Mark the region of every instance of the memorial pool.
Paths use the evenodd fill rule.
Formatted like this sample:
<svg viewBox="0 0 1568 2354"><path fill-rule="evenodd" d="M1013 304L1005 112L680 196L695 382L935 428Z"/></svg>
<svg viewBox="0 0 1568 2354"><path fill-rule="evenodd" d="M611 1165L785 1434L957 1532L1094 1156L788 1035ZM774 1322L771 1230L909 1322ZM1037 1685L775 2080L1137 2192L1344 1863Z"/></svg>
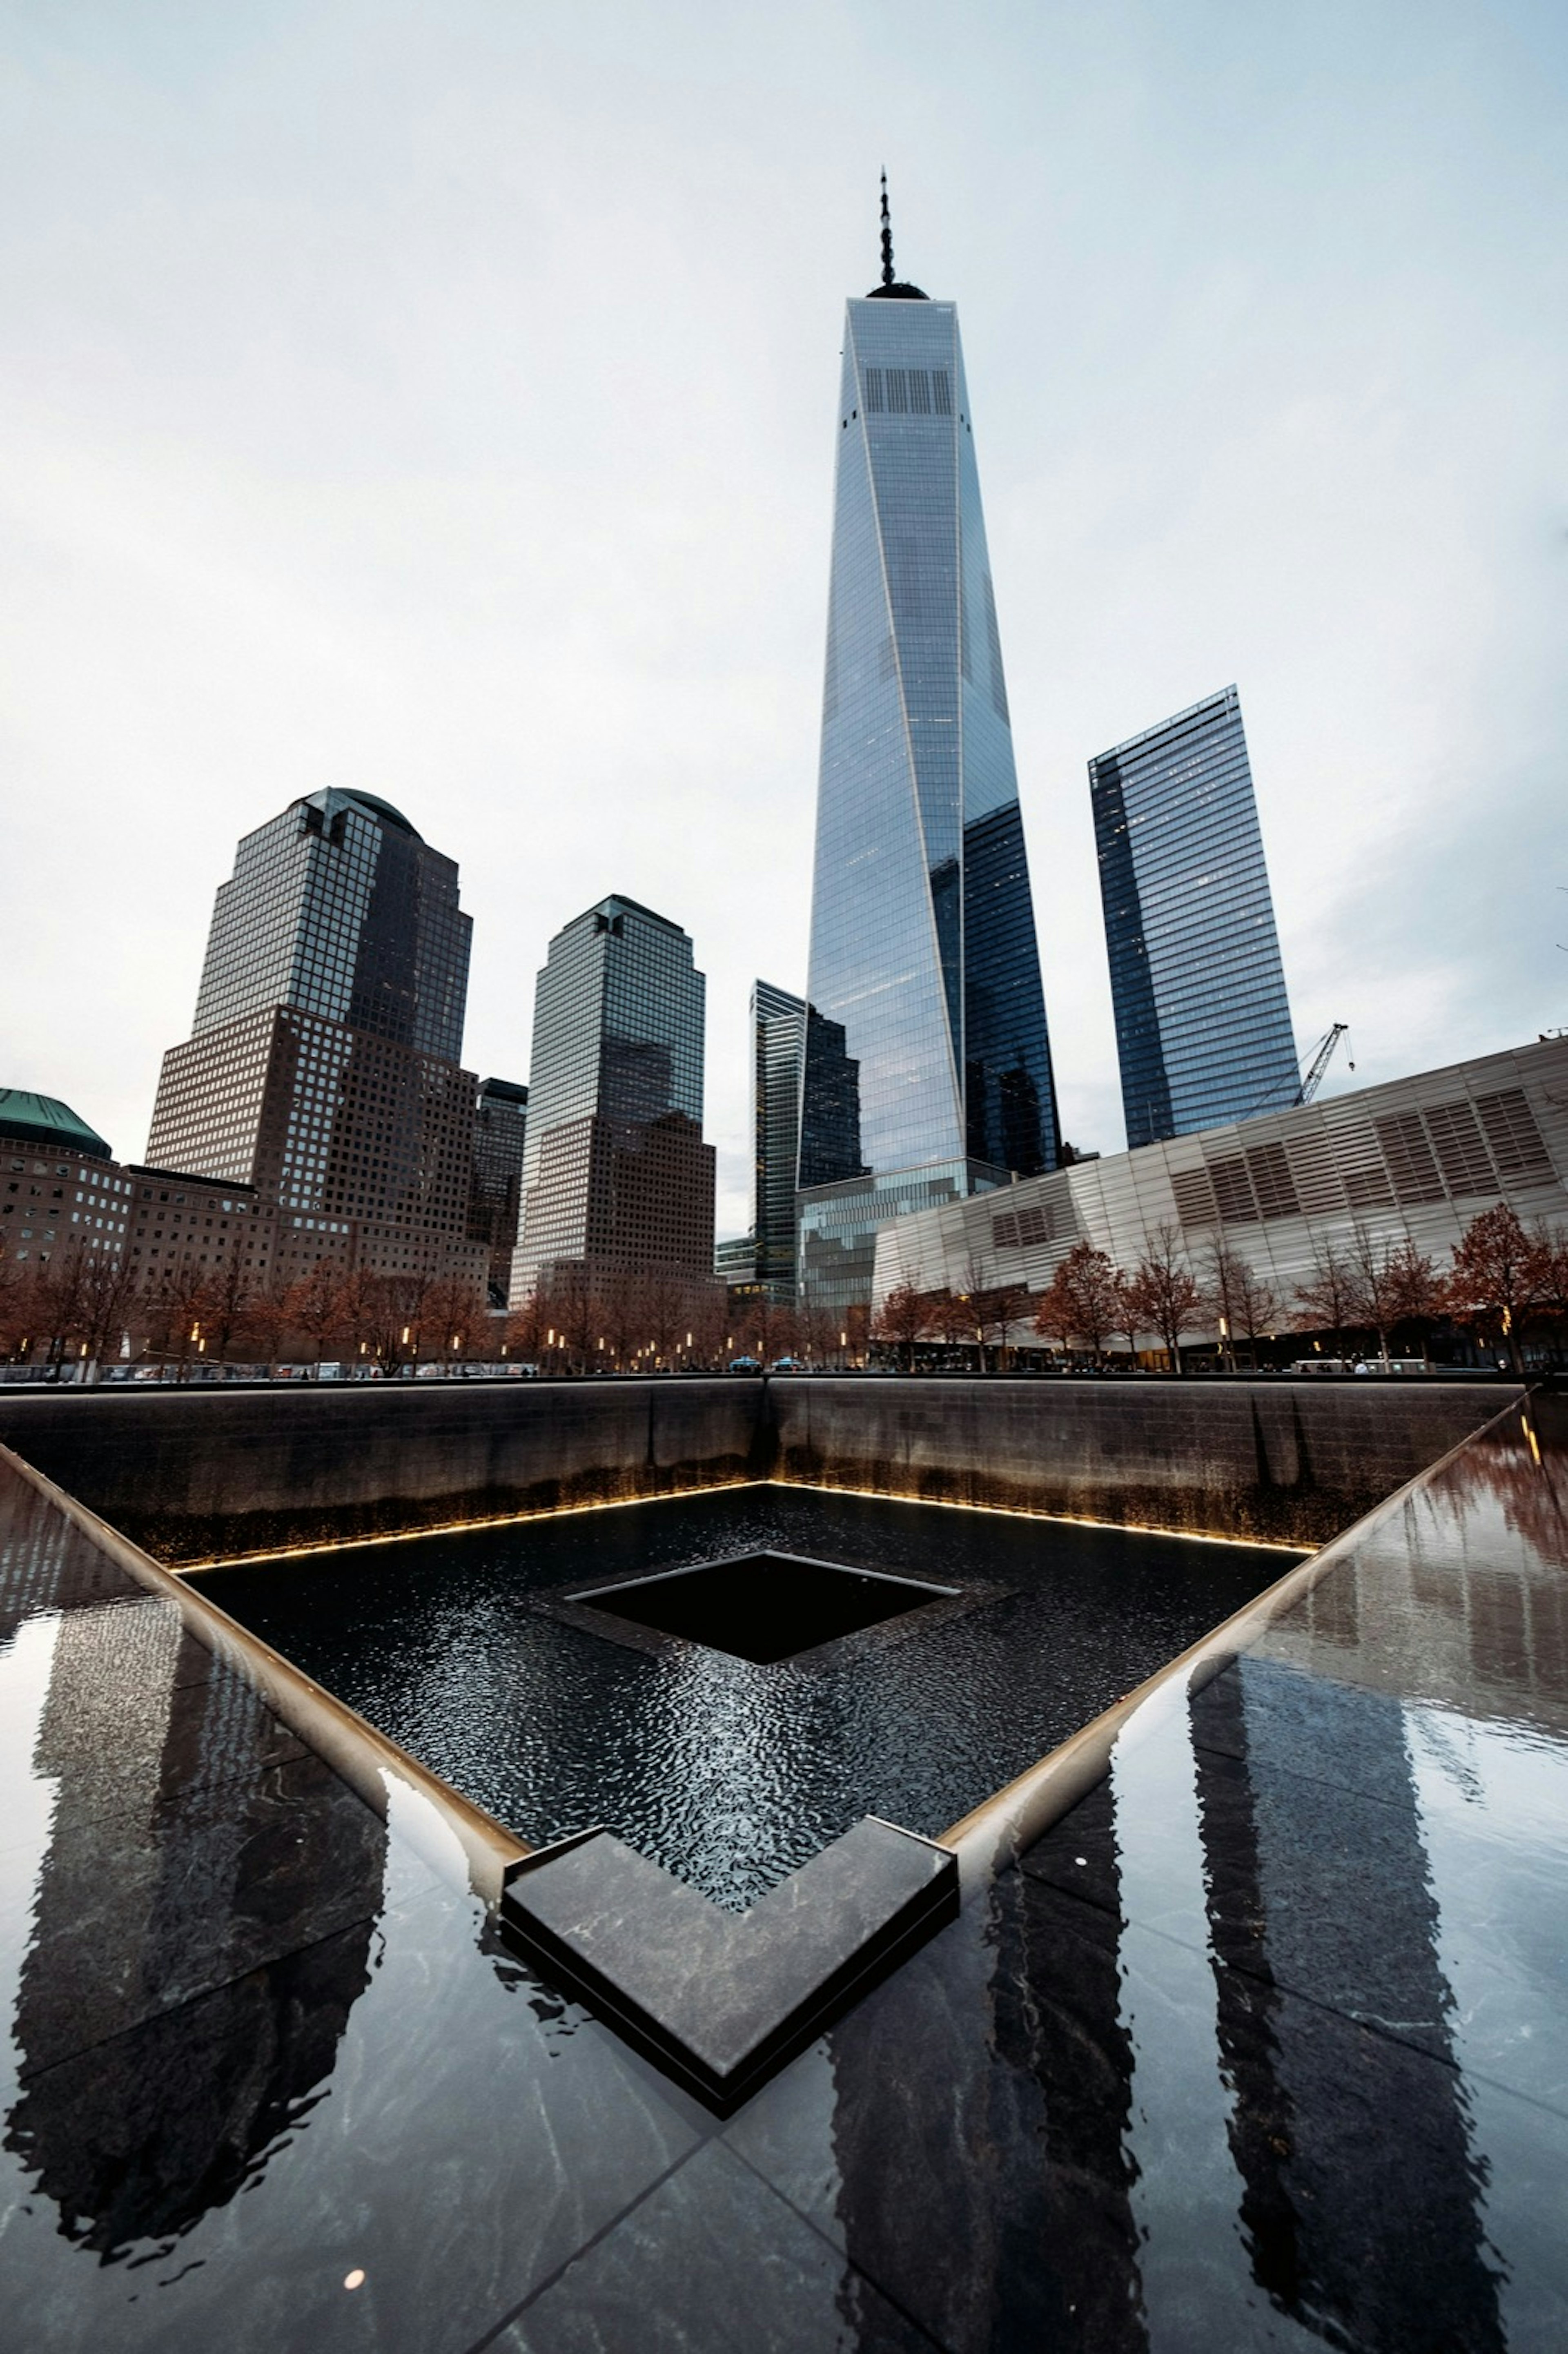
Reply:
<svg viewBox="0 0 1568 2354"><path fill-rule="evenodd" d="M215 1569L194 1579L210 1598L533 1845L601 1824L724 1905L740 1911L867 1813L936 1836L1289 1568L1297 1553L769 1484ZM590 1588L762 1553L922 1582L910 1609L761 1662L622 1617Z"/></svg>

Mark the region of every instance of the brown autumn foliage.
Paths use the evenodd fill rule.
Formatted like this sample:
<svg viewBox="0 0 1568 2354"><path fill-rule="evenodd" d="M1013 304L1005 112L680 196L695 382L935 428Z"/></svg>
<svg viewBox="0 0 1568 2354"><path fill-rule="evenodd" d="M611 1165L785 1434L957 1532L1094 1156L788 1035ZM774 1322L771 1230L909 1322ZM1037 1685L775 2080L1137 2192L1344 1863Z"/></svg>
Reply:
<svg viewBox="0 0 1568 2354"><path fill-rule="evenodd" d="M916 1349L926 1327L927 1303L923 1293L911 1282L906 1281L889 1289L872 1325L872 1337L906 1351L907 1370L913 1371L916 1360Z"/></svg>
<svg viewBox="0 0 1568 2354"><path fill-rule="evenodd" d="M1079 1342L1097 1362L1111 1333L1120 1329L1122 1300L1117 1272L1108 1255L1082 1239L1074 1245L1039 1300L1033 1321L1036 1331L1070 1346Z"/></svg>
<svg viewBox="0 0 1568 2354"><path fill-rule="evenodd" d="M1158 1332L1165 1347L1173 1371L1181 1374L1185 1370L1180 1352L1182 1336L1198 1326L1204 1312L1204 1293L1187 1261L1179 1228L1163 1221L1151 1231L1150 1249L1127 1281L1132 1310L1141 1328Z"/></svg>

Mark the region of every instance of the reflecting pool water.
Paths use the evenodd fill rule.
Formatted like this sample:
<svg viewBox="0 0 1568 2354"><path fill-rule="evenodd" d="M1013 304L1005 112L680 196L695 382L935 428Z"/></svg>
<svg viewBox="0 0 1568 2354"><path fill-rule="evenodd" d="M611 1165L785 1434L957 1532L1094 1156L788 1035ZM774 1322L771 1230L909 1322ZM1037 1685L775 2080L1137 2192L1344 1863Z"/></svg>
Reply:
<svg viewBox="0 0 1568 2354"><path fill-rule="evenodd" d="M741 1909L868 1812L931 1836L939 1832L1291 1566L1294 1556L1279 1551L768 1486L217 1570L196 1580L216 1602L534 1844L600 1823L720 1903ZM587 1585L754 1552L797 1554L958 1588L944 1600L804 1657L759 1664L695 1641L652 1636L631 1645L593 1629L591 1612L566 1599Z"/></svg>

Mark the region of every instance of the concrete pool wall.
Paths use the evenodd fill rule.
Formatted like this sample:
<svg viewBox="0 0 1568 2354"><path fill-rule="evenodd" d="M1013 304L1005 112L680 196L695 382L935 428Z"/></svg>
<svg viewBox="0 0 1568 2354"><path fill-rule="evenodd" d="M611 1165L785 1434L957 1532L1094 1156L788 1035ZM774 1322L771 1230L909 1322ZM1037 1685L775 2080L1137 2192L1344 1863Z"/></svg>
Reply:
<svg viewBox="0 0 1568 2354"><path fill-rule="evenodd" d="M1322 1543L1494 1416L1513 1393L1497 1383L1425 1382L984 1380L819 1375L762 1381L740 1377L75 1393L0 1392L0 1439L164 1562L176 1565L769 1479L1300 1545Z"/></svg>

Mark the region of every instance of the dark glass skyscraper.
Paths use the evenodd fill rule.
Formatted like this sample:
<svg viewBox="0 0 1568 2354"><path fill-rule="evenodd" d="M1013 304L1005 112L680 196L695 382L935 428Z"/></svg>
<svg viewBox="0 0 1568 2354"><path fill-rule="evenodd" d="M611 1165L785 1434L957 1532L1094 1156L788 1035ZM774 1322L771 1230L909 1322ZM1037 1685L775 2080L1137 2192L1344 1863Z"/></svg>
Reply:
<svg viewBox="0 0 1568 2354"><path fill-rule="evenodd" d="M874 1230L889 1215L1056 1164L1059 1135L1006 692L956 309L894 279L885 211L883 284L846 306L808 997L815 1016L808 1037L800 1139L800 1272L807 1296L836 1309L869 1300Z"/></svg>
<svg viewBox="0 0 1568 2354"><path fill-rule="evenodd" d="M297 1273L321 1257L381 1271L484 1277L484 1254L467 1235L475 1077L460 1067L471 921L460 908L456 862L427 844L401 813L371 794L331 789L300 799L239 843L233 875L217 891L191 1038L164 1055L147 1154L154 1165L250 1184L279 1208L273 1268Z"/></svg>
<svg viewBox="0 0 1568 2354"><path fill-rule="evenodd" d="M754 1093L753 1128L755 1174L754 1223L755 1273L772 1299L792 1301L796 1288L795 1197L800 1153L800 1104L808 1008L800 998L759 980L754 983L751 1000Z"/></svg>
<svg viewBox="0 0 1568 2354"><path fill-rule="evenodd" d="M523 1305L541 1279L569 1267L609 1275L662 1270L711 1278L714 1261L715 1152L702 1139L705 980L694 967L693 942L679 926L629 898L614 895L586 912L554 937L538 979L522 1193L522 1231L514 1267L512 1300Z"/></svg>
<svg viewBox="0 0 1568 2354"><path fill-rule="evenodd" d="M1128 1149L1290 1106L1300 1088L1299 1072L1237 692L1234 684L1090 761L1089 770Z"/></svg>
<svg viewBox="0 0 1568 2354"><path fill-rule="evenodd" d="M476 1098L469 1230L471 1238L484 1245L487 1254L487 1288L490 1305L499 1309L507 1306L520 1219L521 1177L525 1142L528 1094L527 1087L492 1076L482 1081Z"/></svg>

